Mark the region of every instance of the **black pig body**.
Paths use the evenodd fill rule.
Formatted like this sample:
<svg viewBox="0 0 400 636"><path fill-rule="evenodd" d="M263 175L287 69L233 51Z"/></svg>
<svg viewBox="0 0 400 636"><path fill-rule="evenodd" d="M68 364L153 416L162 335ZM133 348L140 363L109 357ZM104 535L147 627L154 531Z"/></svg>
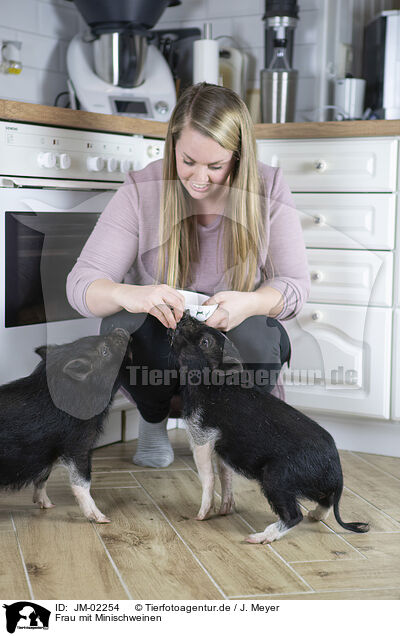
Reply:
<svg viewBox="0 0 400 636"><path fill-rule="evenodd" d="M116 329L108 336L90 336L65 345L54 345L35 350L43 359L30 375L0 387L0 488L19 489L33 483L35 487L33 501L43 508L49 508L53 506L46 492L46 482L55 463L59 460L66 465L69 471L72 490L86 517L99 522L108 522L107 518L98 510L90 494L91 462L91 452L96 440L101 432L104 420L118 386L118 377L129 339L129 333L122 329Z"/></svg>
<svg viewBox="0 0 400 636"><path fill-rule="evenodd" d="M240 385L238 374L243 370L239 352L224 334L184 314L175 331L170 332L172 348L182 372L184 366L187 370L187 377L181 388L185 419L192 442L196 462L203 485L203 497L198 519L205 519L211 508L214 488L211 461L210 451L215 450L222 463L220 471L222 490L221 514L232 511L233 501L228 467L259 483L272 508L279 515L279 521L267 527L263 532L250 535L247 540L253 543L267 543L279 538L303 519L297 499L304 498L317 502L317 508L308 515L313 520L325 519L332 507L337 521L343 527L355 532L366 532L369 525L357 522L346 523L340 518L338 506L343 487L342 471L339 456L333 439L329 433L314 421L271 394L258 388ZM198 378L194 381L196 373L202 375L202 381ZM205 375L206 368L213 373Z"/></svg>

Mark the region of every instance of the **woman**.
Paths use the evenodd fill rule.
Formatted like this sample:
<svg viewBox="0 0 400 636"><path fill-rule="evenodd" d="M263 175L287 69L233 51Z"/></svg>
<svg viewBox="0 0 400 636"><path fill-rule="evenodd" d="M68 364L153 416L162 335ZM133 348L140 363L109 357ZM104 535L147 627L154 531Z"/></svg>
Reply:
<svg viewBox="0 0 400 636"><path fill-rule="evenodd" d="M105 209L68 278L67 293L70 304L84 316L103 316L102 332L121 325L130 330L133 339L134 373L124 372L123 387L135 401L140 413L138 450L133 459L138 465L167 466L174 460L166 429L171 396L179 391L179 380L148 383L150 370L169 370L169 344L166 328L174 328L183 315L184 297L177 289L191 289L211 296L206 303L219 305L206 324L226 332L238 348L247 369L275 371L269 375L265 388L283 397L282 387L274 385L281 366L290 358L290 341L280 322L297 314L308 297L309 281L305 249L298 215L280 170L257 162L253 125L245 104L232 90L203 83L188 88L178 101L170 120L165 144L164 159L151 163L143 170L131 173Z"/></svg>

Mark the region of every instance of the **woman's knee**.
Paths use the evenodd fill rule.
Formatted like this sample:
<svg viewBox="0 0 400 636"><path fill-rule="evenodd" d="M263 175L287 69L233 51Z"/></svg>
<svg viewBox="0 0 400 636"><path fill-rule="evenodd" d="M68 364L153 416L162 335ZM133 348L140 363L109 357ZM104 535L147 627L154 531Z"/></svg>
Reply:
<svg viewBox="0 0 400 636"><path fill-rule="evenodd" d="M290 345L288 337L285 330L278 321L272 318L264 316L251 316L236 327L226 333L227 336L235 345L241 355L243 363L247 366L256 365L275 365L282 366L287 359L290 352Z"/></svg>

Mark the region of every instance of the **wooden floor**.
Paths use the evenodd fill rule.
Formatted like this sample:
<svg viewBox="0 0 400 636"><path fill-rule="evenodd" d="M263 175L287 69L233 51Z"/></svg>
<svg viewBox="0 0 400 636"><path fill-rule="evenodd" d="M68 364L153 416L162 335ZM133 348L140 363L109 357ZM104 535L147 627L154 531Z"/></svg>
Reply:
<svg viewBox="0 0 400 636"><path fill-rule="evenodd" d="M31 502L32 490L0 495L0 599L233 599L400 599L400 459L349 452L341 452L346 486L341 505L342 519L369 521L372 529L366 534L356 534L345 531L331 518L325 523L313 523L306 520L280 540L269 546L247 544L242 540L249 532L260 531L275 518L255 483L237 477L235 485L237 512L227 517L215 517L203 522L193 520L200 503L200 486L184 431L176 429L169 432L176 454L174 463L166 469L144 469L133 465L131 461L136 442L116 444L95 451L92 492L99 508L113 521L108 525L99 525L86 521L75 503L62 468L57 468L51 475L48 492L56 507L50 510L40 510Z"/></svg>

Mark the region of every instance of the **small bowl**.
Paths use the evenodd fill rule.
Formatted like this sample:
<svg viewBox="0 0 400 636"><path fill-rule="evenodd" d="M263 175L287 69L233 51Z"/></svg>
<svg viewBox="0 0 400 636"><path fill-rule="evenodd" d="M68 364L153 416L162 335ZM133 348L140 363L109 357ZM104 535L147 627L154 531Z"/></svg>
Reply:
<svg viewBox="0 0 400 636"><path fill-rule="evenodd" d="M195 318L200 321L205 321L210 318L217 308L219 304L211 305L207 305L205 306L201 305L197 305L185 304L185 310L188 310L191 317Z"/></svg>

